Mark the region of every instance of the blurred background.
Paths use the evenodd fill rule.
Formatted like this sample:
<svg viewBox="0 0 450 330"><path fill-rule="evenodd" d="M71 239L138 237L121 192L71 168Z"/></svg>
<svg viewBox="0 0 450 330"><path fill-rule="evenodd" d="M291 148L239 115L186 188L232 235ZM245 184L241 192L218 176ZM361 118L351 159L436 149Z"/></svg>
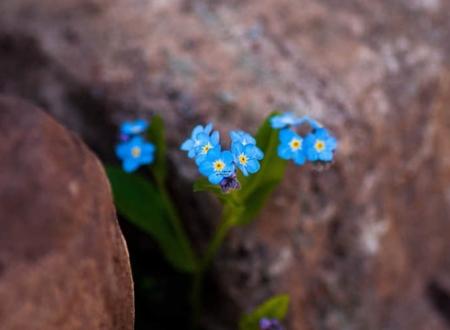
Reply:
<svg viewBox="0 0 450 330"><path fill-rule="evenodd" d="M334 165L323 173L290 165L282 185L277 189L259 218L249 226L233 231L208 277L205 329L234 329L239 316L273 294L288 293L292 299L286 329L378 329L438 330L450 328L450 2L446 0L42 0L1 0L0 5L0 93L31 101L79 135L104 163L116 163L114 152L118 126L123 120L161 115L166 123L169 147L170 189L197 250L204 248L219 215L219 204L208 195L191 193L197 168L177 149L195 124L213 121L221 132L240 128L254 133L263 118L275 109L309 115L324 123L341 141ZM173 271L162 258L154 241L123 219L118 219L130 252L136 302L136 329L178 329L186 327L188 309L185 298L190 278Z"/></svg>

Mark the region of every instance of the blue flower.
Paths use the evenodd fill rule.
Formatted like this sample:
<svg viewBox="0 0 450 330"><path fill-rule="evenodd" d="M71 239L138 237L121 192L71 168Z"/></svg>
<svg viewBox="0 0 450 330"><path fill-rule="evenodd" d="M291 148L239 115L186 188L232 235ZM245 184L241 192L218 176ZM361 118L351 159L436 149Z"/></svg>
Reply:
<svg viewBox="0 0 450 330"><path fill-rule="evenodd" d="M198 149L205 141L204 142L205 135L208 137L212 130L212 124L210 123L204 127L200 125L196 126L193 130L190 138L183 142L181 146L181 150L189 152L188 153L188 157L191 158L197 157Z"/></svg>
<svg viewBox="0 0 450 330"><path fill-rule="evenodd" d="M297 124L301 123L301 119L297 118L293 113L290 112L279 115L277 115L271 118L270 121L272 128L276 129L280 129L284 128L288 126L299 125Z"/></svg>
<svg viewBox="0 0 450 330"><path fill-rule="evenodd" d="M137 135L143 133L147 129L149 124L146 120L142 119L138 119L133 121L128 121L121 124L120 129L121 134L126 135Z"/></svg>
<svg viewBox="0 0 450 330"><path fill-rule="evenodd" d="M284 329L280 323L277 319L273 319L263 318L259 321L259 326L260 330L282 330Z"/></svg>
<svg viewBox="0 0 450 330"><path fill-rule="evenodd" d="M132 172L136 170L139 166L146 164L151 164L154 159L154 154L155 148L153 144L145 141L142 137L136 136L128 141L120 143L116 147L116 154L122 161L122 166L125 172Z"/></svg>
<svg viewBox="0 0 450 330"><path fill-rule="evenodd" d="M263 152L254 144L248 144L244 145L239 142L234 142L232 145L232 152L234 160L235 165L241 170L244 176L258 172L260 168L259 160L262 160L264 156Z"/></svg>
<svg viewBox="0 0 450 330"><path fill-rule="evenodd" d="M256 140L249 134L243 131L239 130L237 131L231 131L230 134L231 142L233 143L238 142L245 146L245 145L250 144L256 145Z"/></svg>
<svg viewBox="0 0 450 330"><path fill-rule="evenodd" d="M331 162L334 156L334 152L337 146L337 142L335 138L329 134L328 130L324 128L319 128L314 130L306 136L305 140L305 144L306 156L308 160L314 162L318 161L327 162Z"/></svg>
<svg viewBox="0 0 450 330"><path fill-rule="evenodd" d="M209 151L205 159L199 166L199 170L201 174L207 177L210 183L214 184L218 184L225 178L232 176L235 172L235 167L233 163L233 156L230 151L221 151L218 147Z"/></svg>
<svg viewBox="0 0 450 330"><path fill-rule="evenodd" d="M199 133L197 136L198 145L195 152L196 152L195 161L197 165L200 165L206 158L209 152L213 149L221 149L221 147L219 143L220 141L220 136L218 131L214 131L210 136L204 133Z"/></svg>
<svg viewBox="0 0 450 330"><path fill-rule="evenodd" d="M300 165L304 164L306 160L304 150L304 139L299 135L291 129L285 128L279 132L279 137L280 143L278 147L278 153L279 157L283 159L290 160L290 159L294 160L295 164Z"/></svg>

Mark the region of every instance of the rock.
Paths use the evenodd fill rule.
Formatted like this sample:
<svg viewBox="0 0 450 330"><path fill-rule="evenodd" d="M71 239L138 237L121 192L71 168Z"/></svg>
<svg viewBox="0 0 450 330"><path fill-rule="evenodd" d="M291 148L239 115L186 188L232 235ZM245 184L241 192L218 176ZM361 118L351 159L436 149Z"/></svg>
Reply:
<svg viewBox="0 0 450 330"><path fill-rule="evenodd" d="M0 242L0 315L1 328L6 330L99 329L133 329L134 310L133 301L133 287L127 249L117 222L109 185L100 162L76 136L69 132L38 108L17 99L0 97L0 128L2 139L0 146L0 211L1 219Z"/></svg>
<svg viewBox="0 0 450 330"><path fill-rule="evenodd" d="M340 140L337 161L329 171L320 173L290 167L287 178L256 223L233 234L217 263L212 278L219 289L209 312L209 328L233 328L238 315L274 293L288 292L292 298L288 329L445 329L449 325L448 300L450 293L449 198L450 82L450 2L442 0L282 0L224 1L178 0L167 1L43 0L37 5L31 0L0 1L0 90L34 100L79 133L105 159L112 159L113 125L128 117L162 114L168 125L170 149L175 150L196 121L214 121L223 132L232 128L255 130L261 119L276 107L311 115L330 127ZM191 230L201 245L207 239L203 229L214 225L209 201L190 195L190 186L195 170L177 151L171 151L171 158L177 165L171 184Z"/></svg>

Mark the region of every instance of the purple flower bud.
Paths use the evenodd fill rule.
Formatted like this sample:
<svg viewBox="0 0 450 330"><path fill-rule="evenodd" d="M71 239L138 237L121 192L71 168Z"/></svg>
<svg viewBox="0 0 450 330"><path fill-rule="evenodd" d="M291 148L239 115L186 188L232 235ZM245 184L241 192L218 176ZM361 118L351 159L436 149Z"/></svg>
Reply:
<svg viewBox="0 0 450 330"><path fill-rule="evenodd" d="M278 320L274 319L262 318L260 321L259 325L261 330L284 330L283 326L282 326Z"/></svg>
<svg viewBox="0 0 450 330"><path fill-rule="evenodd" d="M129 140L130 139L129 135L122 133L120 134L119 135L119 139L121 142L125 142Z"/></svg>
<svg viewBox="0 0 450 330"><path fill-rule="evenodd" d="M220 182L220 186L223 192L226 193L232 192L232 191L240 189L240 183L237 178L236 173L234 173L230 176L225 178Z"/></svg>

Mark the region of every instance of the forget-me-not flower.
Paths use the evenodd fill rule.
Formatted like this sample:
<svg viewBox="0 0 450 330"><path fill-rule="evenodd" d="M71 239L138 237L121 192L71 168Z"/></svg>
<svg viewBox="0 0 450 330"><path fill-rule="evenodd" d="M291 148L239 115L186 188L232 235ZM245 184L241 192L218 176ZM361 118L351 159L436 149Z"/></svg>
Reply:
<svg viewBox="0 0 450 330"><path fill-rule="evenodd" d="M331 162L334 156L334 152L337 146L337 142L335 138L329 134L328 130L324 128L320 128L314 130L305 137L305 144L306 156L308 160L314 162L318 161L327 162Z"/></svg>
<svg viewBox="0 0 450 330"><path fill-rule="evenodd" d="M279 115L277 115L271 118L270 121L272 128L276 129L280 129L284 128L288 126L292 126L297 125L301 123L301 119L297 117L293 114L293 113L289 112L288 113L284 113Z"/></svg>
<svg viewBox="0 0 450 330"><path fill-rule="evenodd" d="M280 143L278 147L278 153L279 157L283 159L288 160L292 159L295 163L295 164L300 165L304 164L306 160L305 156L304 147L304 139L294 131L288 128L285 128L279 132L279 137Z"/></svg>
<svg viewBox="0 0 450 330"><path fill-rule="evenodd" d="M245 145L250 144L256 145L256 141L254 137L249 134L248 133L241 130L236 130L238 131L231 131L230 134L231 142L233 143L238 142L245 146Z"/></svg>
<svg viewBox="0 0 450 330"><path fill-rule="evenodd" d="M181 150L189 152L188 153L188 157L191 158L197 157L198 149L204 142L204 137L206 136L204 135L209 136L211 132L213 127L211 123L209 123L204 127L201 125L197 125L193 130L190 138L183 142L181 146Z"/></svg>
<svg viewBox="0 0 450 330"><path fill-rule="evenodd" d="M120 127L120 131L121 135L126 136L132 136L140 134L145 132L149 125L147 121L143 119L136 119L138 120L124 122Z"/></svg>
<svg viewBox="0 0 450 330"><path fill-rule="evenodd" d="M116 147L116 154L122 161L122 166L125 172L132 172L136 170L139 166L146 164L151 164L154 159L154 154L155 148L153 144L144 140L141 136L137 136L132 138L128 141L120 143Z"/></svg>
<svg viewBox="0 0 450 330"><path fill-rule="evenodd" d="M237 167L241 170L244 176L258 172L260 168L260 164L259 161L263 159L264 155L262 151L254 144L248 144L244 145L240 142L234 142L231 149L234 158L234 162Z"/></svg>
<svg viewBox="0 0 450 330"><path fill-rule="evenodd" d="M197 165L201 164L206 158L209 152L213 149L218 148L220 151L221 147L219 143L220 141L220 135L218 131L214 131L211 135L208 135L204 133L200 133L197 135L197 139L199 142L199 144L196 149L196 153L195 160Z"/></svg>
<svg viewBox="0 0 450 330"><path fill-rule="evenodd" d="M218 184L225 178L232 176L235 172L235 167L233 163L233 156L230 151L222 151L218 147L209 151L204 161L199 165L199 169L200 173L207 177L210 183L214 184Z"/></svg>

